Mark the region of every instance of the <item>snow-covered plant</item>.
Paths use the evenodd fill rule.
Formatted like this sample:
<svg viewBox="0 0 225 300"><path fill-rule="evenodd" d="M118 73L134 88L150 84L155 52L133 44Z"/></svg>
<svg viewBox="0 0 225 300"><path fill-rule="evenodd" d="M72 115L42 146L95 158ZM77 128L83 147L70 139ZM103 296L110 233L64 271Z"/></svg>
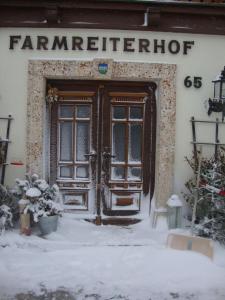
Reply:
<svg viewBox="0 0 225 300"><path fill-rule="evenodd" d="M13 225L12 221L17 219L19 214L18 207L17 199L15 197L6 187L0 184L0 232L2 232L9 228L10 227L14 226Z"/></svg>
<svg viewBox="0 0 225 300"><path fill-rule="evenodd" d="M31 175L27 174L25 175L25 179L23 180L17 178L16 181L16 186L15 186L13 191L16 196L22 197L22 198L26 196L26 192L31 188L36 188L38 184L37 181L38 179L39 181L39 176L35 174Z"/></svg>
<svg viewBox="0 0 225 300"><path fill-rule="evenodd" d="M0 233L4 233L6 231L4 230L10 227L13 227L12 218L13 216L11 212L10 207L8 207L8 206L4 204L0 206Z"/></svg>
<svg viewBox="0 0 225 300"><path fill-rule="evenodd" d="M40 179L38 175L34 174L32 175L26 174L26 179L24 180L16 179L16 185L14 191L21 198L20 203L24 203L21 200L27 200L29 201L26 205L24 209L24 213L31 212L33 215L35 223L39 221L38 220L41 216L45 216L60 215L62 211L62 202L61 197L58 186L55 184L51 186L43 179Z"/></svg>
<svg viewBox="0 0 225 300"><path fill-rule="evenodd" d="M200 188L196 189L196 178L194 177L187 181L185 185L188 190L188 193L183 194L185 199L190 206L193 208L194 198L198 192L198 201L197 205L196 218L195 231L198 235L211 238L225 244L225 156L221 149L216 160L215 157L207 158L202 159L200 175L200 182L199 187ZM195 171L194 158L187 160L193 171Z"/></svg>

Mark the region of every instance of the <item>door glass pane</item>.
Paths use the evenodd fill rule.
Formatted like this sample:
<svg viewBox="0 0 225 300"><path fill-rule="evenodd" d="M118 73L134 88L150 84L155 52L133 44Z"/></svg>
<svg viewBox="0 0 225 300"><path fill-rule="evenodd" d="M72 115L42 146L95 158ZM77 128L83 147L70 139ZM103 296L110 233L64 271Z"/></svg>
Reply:
<svg viewBox="0 0 225 300"><path fill-rule="evenodd" d="M64 123L60 123L60 160L63 161L70 161L73 159L72 156L72 122L62 122Z"/></svg>
<svg viewBox="0 0 225 300"><path fill-rule="evenodd" d="M64 167L60 167L60 177L68 178L72 178L73 176L73 167L69 166L68 167L66 166L62 166Z"/></svg>
<svg viewBox="0 0 225 300"><path fill-rule="evenodd" d="M141 151L142 133L142 126L138 124L132 124L130 125L129 140L129 161L132 162L141 162Z"/></svg>
<svg viewBox="0 0 225 300"><path fill-rule="evenodd" d="M125 107L121 106L114 106L113 109L113 119L126 119L126 112Z"/></svg>
<svg viewBox="0 0 225 300"><path fill-rule="evenodd" d="M141 180L141 168L139 167L129 167L128 172L128 179L131 180Z"/></svg>
<svg viewBox="0 0 225 300"><path fill-rule="evenodd" d="M143 117L143 111L142 107L130 107L130 119L142 119Z"/></svg>
<svg viewBox="0 0 225 300"><path fill-rule="evenodd" d="M121 180L125 178L125 168L123 167L112 167L112 171L111 178L114 180Z"/></svg>
<svg viewBox="0 0 225 300"><path fill-rule="evenodd" d="M216 82L214 86L214 98L219 98L220 96L220 82Z"/></svg>
<svg viewBox="0 0 225 300"><path fill-rule="evenodd" d="M76 168L76 177L79 178L87 178L89 177L88 166L80 166Z"/></svg>
<svg viewBox="0 0 225 300"><path fill-rule="evenodd" d="M89 157L85 157L85 154L89 154L89 122L77 122L76 125L76 161L87 161Z"/></svg>
<svg viewBox="0 0 225 300"><path fill-rule="evenodd" d="M65 105L61 105L60 108L60 118L73 118L73 112L74 106Z"/></svg>
<svg viewBox="0 0 225 300"><path fill-rule="evenodd" d="M90 106L86 105L80 105L78 106L77 107L77 112L76 116L79 118L89 118L90 116Z"/></svg>
<svg viewBox="0 0 225 300"><path fill-rule="evenodd" d="M117 123L115 124L113 124L113 155L115 155L115 158L112 160L115 161L124 162L125 160L125 124Z"/></svg>

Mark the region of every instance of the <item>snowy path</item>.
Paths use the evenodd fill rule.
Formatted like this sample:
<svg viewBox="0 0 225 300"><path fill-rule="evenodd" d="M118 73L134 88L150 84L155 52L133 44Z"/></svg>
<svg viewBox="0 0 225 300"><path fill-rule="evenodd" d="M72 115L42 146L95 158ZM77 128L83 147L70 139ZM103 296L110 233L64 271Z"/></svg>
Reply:
<svg viewBox="0 0 225 300"><path fill-rule="evenodd" d="M73 215L67 215L61 219L58 231L44 239L34 235L29 237L19 235L17 231L9 232L0 238L0 300L8 299L6 295L16 295L18 300L38 299L73 300L92 299L161 300L184 299L203 300L225 300L225 249L216 244L215 251L215 257L213 261L202 255L195 252L170 250L165 247L167 232L151 230L147 220L129 227L107 226L98 227L88 222L75 220ZM22 293L32 291L40 296L27 297Z"/></svg>

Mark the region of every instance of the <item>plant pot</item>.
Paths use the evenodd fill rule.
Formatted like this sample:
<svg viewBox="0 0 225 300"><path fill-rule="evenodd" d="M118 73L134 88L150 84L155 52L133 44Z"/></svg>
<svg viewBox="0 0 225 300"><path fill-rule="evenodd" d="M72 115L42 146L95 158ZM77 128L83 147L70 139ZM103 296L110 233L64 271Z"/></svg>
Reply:
<svg viewBox="0 0 225 300"><path fill-rule="evenodd" d="M55 232L57 229L58 219L58 215L55 215L51 216L46 216L40 217L39 222L39 228L41 232L42 235L46 235L52 233L50 232Z"/></svg>
<svg viewBox="0 0 225 300"><path fill-rule="evenodd" d="M31 234L30 221L30 214L28 213L26 214L20 214L20 230L21 234L29 235Z"/></svg>

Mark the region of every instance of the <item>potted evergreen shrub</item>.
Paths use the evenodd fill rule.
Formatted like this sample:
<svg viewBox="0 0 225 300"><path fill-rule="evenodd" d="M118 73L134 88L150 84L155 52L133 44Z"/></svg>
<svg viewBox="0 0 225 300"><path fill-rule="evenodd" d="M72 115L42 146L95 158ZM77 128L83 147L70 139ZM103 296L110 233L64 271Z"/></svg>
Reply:
<svg viewBox="0 0 225 300"><path fill-rule="evenodd" d="M54 186L48 188L42 195L42 196L35 200L31 199L31 196L29 195L31 191L29 190L26 192L27 196L30 200L30 202L26 207L24 211L25 213L29 211L30 212L32 213L35 222L38 222L40 231L41 231L42 235L45 235L57 230L58 218L61 214L62 210L61 206L59 203L55 202L57 196L58 190L58 189L57 185L52 185Z"/></svg>
<svg viewBox="0 0 225 300"><path fill-rule="evenodd" d="M61 198L58 187L55 183L52 187L43 179L39 179L38 175L34 174L32 175L26 175L26 180L22 180L16 179L17 186L22 193L21 194L23 200L28 200L23 210L23 213L26 214L30 213L33 217L34 222L38 223L42 235L45 235L57 230L58 218L62 211Z"/></svg>

